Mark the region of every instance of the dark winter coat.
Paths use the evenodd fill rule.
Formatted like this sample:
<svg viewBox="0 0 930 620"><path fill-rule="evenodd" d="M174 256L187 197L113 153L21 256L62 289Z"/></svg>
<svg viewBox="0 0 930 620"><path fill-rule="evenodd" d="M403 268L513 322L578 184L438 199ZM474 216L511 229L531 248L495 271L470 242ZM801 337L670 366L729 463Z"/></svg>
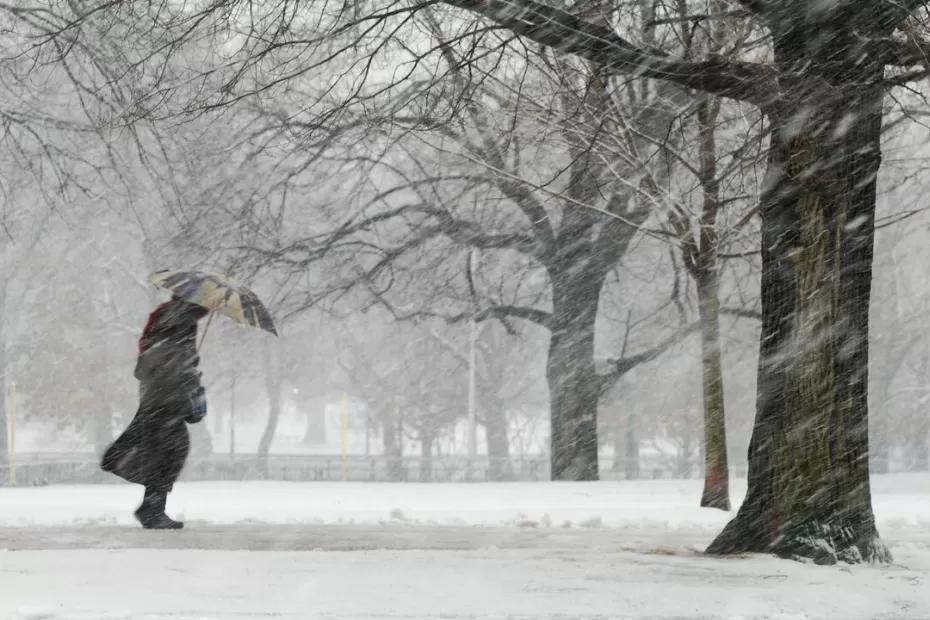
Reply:
<svg viewBox="0 0 930 620"><path fill-rule="evenodd" d="M140 342L140 352L134 374L140 382L140 405L134 418L122 435L112 444L103 457L102 468L132 482L169 491L181 472L190 448L190 437L185 424L199 421L204 413L197 409L194 398L203 393L198 367L199 359L196 347L197 320L206 312L198 306L179 300L172 300L154 312Z"/></svg>

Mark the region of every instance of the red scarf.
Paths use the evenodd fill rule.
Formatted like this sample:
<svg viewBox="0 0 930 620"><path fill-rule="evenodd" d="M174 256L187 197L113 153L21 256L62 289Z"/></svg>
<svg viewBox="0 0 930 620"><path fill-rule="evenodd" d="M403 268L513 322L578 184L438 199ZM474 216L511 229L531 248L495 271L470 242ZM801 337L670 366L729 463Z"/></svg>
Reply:
<svg viewBox="0 0 930 620"><path fill-rule="evenodd" d="M148 340L155 325L168 306L173 303L169 301L158 305L150 314L139 341L139 352L142 353L148 348L149 344Z"/></svg>

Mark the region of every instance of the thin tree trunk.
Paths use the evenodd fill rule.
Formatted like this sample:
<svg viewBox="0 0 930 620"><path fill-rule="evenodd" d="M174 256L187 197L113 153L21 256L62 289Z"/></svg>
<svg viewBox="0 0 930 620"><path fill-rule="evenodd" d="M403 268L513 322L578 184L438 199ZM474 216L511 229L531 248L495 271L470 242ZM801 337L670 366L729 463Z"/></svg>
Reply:
<svg viewBox="0 0 930 620"><path fill-rule="evenodd" d="M704 412L704 485L700 505L730 511L727 449L719 320L718 275L716 269L708 269L697 281L701 327L703 408Z"/></svg>
<svg viewBox="0 0 930 620"><path fill-rule="evenodd" d="M928 471L930 468L930 449L927 442L927 433L918 433L911 441L909 447L909 459L911 471Z"/></svg>
<svg viewBox="0 0 930 620"><path fill-rule="evenodd" d="M7 413L7 386L9 382L6 354L6 318L7 278L5 274L0 279L0 462L9 463L10 457L8 435L9 423ZM0 250L0 258L6 259L6 250Z"/></svg>
<svg viewBox="0 0 930 620"><path fill-rule="evenodd" d="M432 459L434 436L430 433L421 433L420 439L421 447L421 454L419 474L419 482L428 482L432 480Z"/></svg>
<svg viewBox="0 0 930 620"><path fill-rule="evenodd" d="M498 481L510 479L511 475L509 460L509 449L508 422L503 405L496 397L487 399L484 419L484 423L489 461L489 479Z"/></svg>
<svg viewBox="0 0 930 620"><path fill-rule="evenodd" d="M882 474L888 473L890 456L889 433L888 423L884 421L887 417L888 403L890 396L889 391L893 375L883 368L881 380L874 382L870 401L877 405L885 415L879 415L877 421L873 415L870 420L870 457L869 461L871 473ZM875 407L871 407L872 412L875 413Z"/></svg>
<svg viewBox="0 0 930 620"><path fill-rule="evenodd" d="M215 413L210 413L213 420L213 433L217 435L218 437L222 435L224 427L223 424L223 415L218 411Z"/></svg>
<svg viewBox="0 0 930 620"><path fill-rule="evenodd" d="M681 437L682 441L680 448L677 454L676 465L676 477L683 479L687 479L691 477L692 463L692 449L693 451L692 439L696 434L693 427L691 416L689 412L685 420L684 429Z"/></svg>
<svg viewBox="0 0 930 620"><path fill-rule="evenodd" d="M715 127L720 105L718 98L704 94L697 112L701 140L700 166L703 203L698 246L690 245L691 258L688 263L697 288L701 329L702 363L702 385L704 422L703 427L704 485L700 506L730 510L728 465L720 334L719 267L717 257L718 250L717 219L719 208L719 183L717 177Z"/></svg>
<svg viewBox="0 0 930 620"><path fill-rule="evenodd" d="M283 382L277 357L266 342L264 349L265 375L265 385L267 392L269 408L266 425L258 445L257 456L264 471L267 471L267 460L280 417Z"/></svg>
<svg viewBox="0 0 930 620"><path fill-rule="evenodd" d="M547 377L550 393L551 421L551 480L598 480L597 406L600 390L600 381L594 365L594 328L600 282L587 281L579 288L564 286L557 280L553 284L553 308L550 343L547 362Z"/></svg>
<svg viewBox="0 0 930 620"><path fill-rule="evenodd" d="M619 476L620 472L624 470L624 464L626 451L624 440L624 434L621 430L621 425L619 421L620 415L618 412L616 418L612 420L611 425L610 434L613 450L613 460L611 468L613 474Z"/></svg>
<svg viewBox="0 0 930 620"><path fill-rule="evenodd" d="M229 396L229 453L231 457L234 457L236 453L236 397L236 389L237 377L235 373L231 377Z"/></svg>
<svg viewBox="0 0 930 620"><path fill-rule="evenodd" d="M394 417L388 414L383 414L381 418L383 447L385 458L386 456L387 475L390 480L395 481L402 481L405 477L403 473L402 452L402 447L398 440L398 429Z"/></svg>
<svg viewBox="0 0 930 620"><path fill-rule="evenodd" d="M108 333L104 328L100 334L102 351L102 365L104 377L101 388L102 392L100 402L93 415L93 437L95 452L98 457L103 455L113 440L111 387L109 381L109 368Z"/></svg>
<svg viewBox="0 0 930 620"><path fill-rule="evenodd" d="M813 59L795 32L776 39L776 61L785 72L799 76L774 114L767 189L762 202L762 324L756 421L749 451L749 490L738 514L710 546L707 552L773 551L781 555L812 558L817 562L890 560L890 555L879 539L872 511L868 467L868 315L873 247L876 180L880 160L883 67L876 63L838 64L852 55L849 37L823 35L824 49Z"/></svg>
<svg viewBox="0 0 930 620"><path fill-rule="evenodd" d="M887 431L884 427L880 428L875 427L870 431L872 448L870 450L870 472L877 474L885 474L889 472L890 451L888 440Z"/></svg>
<svg viewBox="0 0 930 620"><path fill-rule="evenodd" d="M319 403L315 401L311 401L310 406L306 413L306 425L304 435L302 439L302 444L320 444L325 443L326 438L325 419L325 403Z"/></svg>
<svg viewBox="0 0 930 620"><path fill-rule="evenodd" d="M907 444L908 454L909 471L926 471L930 470L930 445L928 445L928 441L930 433L930 422L925 411L919 411L916 419L911 427L912 434Z"/></svg>
<svg viewBox="0 0 930 620"><path fill-rule="evenodd" d="M685 265L690 276L696 283L701 331L703 416L703 439L700 450L704 463L704 484L700 506L730 510L729 483L720 330L719 274L717 221L720 204L715 133L720 107L720 99L706 93L700 96L697 115L700 139L699 160L699 176L703 197L702 213L698 222L699 234L695 235L690 219L684 216L672 216L672 223L678 233Z"/></svg>
<svg viewBox="0 0 930 620"><path fill-rule="evenodd" d="M195 460L202 460L207 459L213 454L214 450L212 437L206 424L202 422L197 424L190 425L191 447L191 457Z"/></svg>
<svg viewBox="0 0 930 620"><path fill-rule="evenodd" d="M624 453L625 457L625 476L627 480L640 479L640 449L636 426L636 419L634 414L630 412L625 433L625 449Z"/></svg>

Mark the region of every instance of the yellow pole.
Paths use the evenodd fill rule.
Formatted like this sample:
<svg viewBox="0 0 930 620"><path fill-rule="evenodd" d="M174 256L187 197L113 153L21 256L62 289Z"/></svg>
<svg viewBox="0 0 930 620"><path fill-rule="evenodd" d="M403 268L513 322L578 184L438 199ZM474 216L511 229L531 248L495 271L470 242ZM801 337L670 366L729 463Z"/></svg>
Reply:
<svg viewBox="0 0 930 620"><path fill-rule="evenodd" d="M347 481L348 426L347 394L343 392L341 398L340 408L341 428L341 477L342 481Z"/></svg>
<svg viewBox="0 0 930 620"><path fill-rule="evenodd" d="M12 382L10 386L10 426L9 449L9 462L10 486L16 486L16 383Z"/></svg>

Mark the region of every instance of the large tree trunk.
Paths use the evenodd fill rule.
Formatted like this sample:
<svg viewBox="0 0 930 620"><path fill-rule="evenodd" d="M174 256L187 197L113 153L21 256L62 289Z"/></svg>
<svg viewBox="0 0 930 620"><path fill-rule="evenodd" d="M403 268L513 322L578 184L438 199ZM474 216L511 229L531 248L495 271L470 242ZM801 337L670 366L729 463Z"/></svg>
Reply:
<svg viewBox="0 0 930 620"><path fill-rule="evenodd" d="M879 167L883 68L855 53L851 26L811 35L806 21L796 32L775 33L777 63L792 79L778 109L770 110L773 127L767 186L762 205L762 327L758 380L757 416L749 451L749 489L738 514L711 545L707 552L773 551L781 555L811 558L820 563L868 560L889 561L890 555L878 537L871 505L868 463L868 315L873 247L876 178Z"/></svg>
<svg viewBox="0 0 930 620"><path fill-rule="evenodd" d="M551 480L598 480L597 407L601 385L594 364L594 327L601 281L594 276L587 278L573 273L574 287L555 278L553 282L553 307L550 343L547 364L547 377L550 394L551 420Z"/></svg>

